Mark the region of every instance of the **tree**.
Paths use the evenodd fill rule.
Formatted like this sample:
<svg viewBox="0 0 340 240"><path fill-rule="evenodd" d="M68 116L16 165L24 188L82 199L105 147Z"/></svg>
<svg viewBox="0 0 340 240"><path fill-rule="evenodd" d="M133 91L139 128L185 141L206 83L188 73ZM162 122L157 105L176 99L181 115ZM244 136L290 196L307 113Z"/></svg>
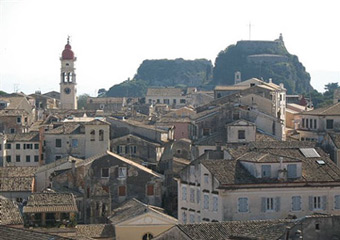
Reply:
<svg viewBox="0 0 340 240"><path fill-rule="evenodd" d="M88 96L89 97L91 96L88 94L83 94L79 96L78 99L78 109L86 109L87 103Z"/></svg>

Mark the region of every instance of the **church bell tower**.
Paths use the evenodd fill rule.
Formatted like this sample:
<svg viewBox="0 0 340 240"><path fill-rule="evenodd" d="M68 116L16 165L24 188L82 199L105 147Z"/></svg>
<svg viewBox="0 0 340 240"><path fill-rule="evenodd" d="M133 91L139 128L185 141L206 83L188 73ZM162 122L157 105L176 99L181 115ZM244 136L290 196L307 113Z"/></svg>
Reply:
<svg viewBox="0 0 340 240"><path fill-rule="evenodd" d="M76 85L76 77L74 64L76 60L76 57L74 57L74 54L72 50L71 51L71 46L69 42L69 38L68 36L67 43L63 51L60 59L61 63L60 89L60 97L61 109L77 109L77 99L76 95L77 91Z"/></svg>

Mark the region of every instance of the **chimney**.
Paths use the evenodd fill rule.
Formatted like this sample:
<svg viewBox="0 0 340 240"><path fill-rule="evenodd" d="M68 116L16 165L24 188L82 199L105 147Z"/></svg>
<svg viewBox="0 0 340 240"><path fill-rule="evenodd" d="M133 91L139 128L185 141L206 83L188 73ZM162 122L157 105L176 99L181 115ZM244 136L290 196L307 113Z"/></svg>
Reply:
<svg viewBox="0 0 340 240"><path fill-rule="evenodd" d="M71 159L72 169L72 173L74 176L75 172L75 162L77 162L73 159L72 161Z"/></svg>
<svg viewBox="0 0 340 240"><path fill-rule="evenodd" d="M272 83L272 78L269 78L269 83Z"/></svg>
<svg viewBox="0 0 340 240"><path fill-rule="evenodd" d="M287 170L288 169L284 168L283 163L283 159L284 158L280 157L280 166L278 172L278 180L281 181L286 181L287 179Z"/></svg>
<svg viewBox="0 0 340 240"><path fill-rule="evenodd" d="M284 88L284 84L282 83L280 83L280 88L283 89Z"/></svg>

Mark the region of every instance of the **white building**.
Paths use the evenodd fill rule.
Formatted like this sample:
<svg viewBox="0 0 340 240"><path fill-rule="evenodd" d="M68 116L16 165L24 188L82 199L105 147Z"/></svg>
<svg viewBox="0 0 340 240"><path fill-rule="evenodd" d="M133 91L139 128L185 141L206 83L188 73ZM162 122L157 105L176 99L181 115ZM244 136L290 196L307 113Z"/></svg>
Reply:
<svg viewBox="0 0 340 240"><path fill-rule="evenodd" d="M312 147L306 143L290 142L266 142L252 143L251 148L243 154L237 153L240 157L228 160L224 158L225 154L209 154L215 152L207 152L181 171L178 183L178 216L180 223L190 223L237 220L283 219L289 217L301 217L315 213L340 214L340 170L321 149ZM209 159L213 156L220 155L219 159Z"/></svg>

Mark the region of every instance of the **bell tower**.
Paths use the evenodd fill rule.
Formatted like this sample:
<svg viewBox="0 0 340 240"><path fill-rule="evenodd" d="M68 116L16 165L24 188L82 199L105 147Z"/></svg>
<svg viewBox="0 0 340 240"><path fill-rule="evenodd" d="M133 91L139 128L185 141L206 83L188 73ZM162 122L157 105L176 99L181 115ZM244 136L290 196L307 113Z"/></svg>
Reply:
<svg viewBox="0 0 340 240"><path fill-rule="evenodd" d="M77 91L76 85L76 77L74 64L76 60L76 57L74 57L74 54L72 50L71 51L71 46L69 42L70 37L67 38L67 43L62 53L62 55L60 59L61 63L60 89L60 97L61 109L77 109L77 99L76 95Z"/></svg>

